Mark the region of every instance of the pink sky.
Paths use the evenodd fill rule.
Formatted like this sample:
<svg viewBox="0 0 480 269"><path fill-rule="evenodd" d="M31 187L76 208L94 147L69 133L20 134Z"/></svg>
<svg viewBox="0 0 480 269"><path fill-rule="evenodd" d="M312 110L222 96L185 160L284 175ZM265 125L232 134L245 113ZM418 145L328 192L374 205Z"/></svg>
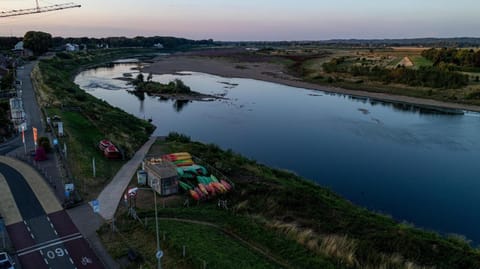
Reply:
<svg viewBox="0 0 480 269"><path fill-rule="evenodd" d="M0 18L0 35L6 36L10 35L21 36L28 30L40 30L63 36L105 36L170 35L197 39L212 38L216 40L314 40L338 38L385 38L478 36L479 22L475 11L480 10L480 3L472 0L458 0L454 2L443 0L402 1L374 0L365 1L347 0L328 1L324 0L263 0L257 1L249 0L237 1L215 0L116 0L77 0L82 8L11 18ZM35 0L1 0L0 11L22 8L30 8L34 6ZM41 1L41 5L64 2L59 0Z"/></svg>

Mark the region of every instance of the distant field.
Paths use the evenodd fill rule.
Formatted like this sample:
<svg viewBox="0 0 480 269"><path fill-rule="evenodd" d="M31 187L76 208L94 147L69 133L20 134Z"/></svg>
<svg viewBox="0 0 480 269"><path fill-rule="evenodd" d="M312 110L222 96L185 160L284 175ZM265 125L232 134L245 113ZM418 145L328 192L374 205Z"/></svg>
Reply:
<svg viewBox="0 0 480 269"><path fill-rule="evenodd" d="M413 63L415 68L418 68L424 66L431 66L434 64L429 60L427 59L422 56L413 56L409 58L411 59Z"/></svg>

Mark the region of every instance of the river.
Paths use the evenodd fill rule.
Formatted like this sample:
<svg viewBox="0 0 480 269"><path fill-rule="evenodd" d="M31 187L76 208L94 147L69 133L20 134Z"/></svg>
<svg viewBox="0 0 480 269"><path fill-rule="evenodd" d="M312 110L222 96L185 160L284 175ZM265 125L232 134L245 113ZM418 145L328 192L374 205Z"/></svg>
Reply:
<svg viewBox="0 0 480 269"><path fill-rule="evenodd" d="M147 96L142 100L126 91L133 88L124 81L115 79L131 72L136 77L136 63L121 63L113 66L93 69L81 72L74 81L90 94L141 118L152 119L157 128L155 135L165 135L172 131L186 134L199 141L217 144L225 149L231 149L267 165L292 171L331 189L354 203L391 216L398 220L443 233L452 233L464 235L475 242L480 242L480 169L480 114L468 112L464 115L448 115L408 105L387 103L368 99L297 88L257 80L219 77L207 74L190 72L174 75L154 75L153 80L165 83L178 77L194 90L206 94L224 94L227 99L208 102L175 102Z"/></svg>

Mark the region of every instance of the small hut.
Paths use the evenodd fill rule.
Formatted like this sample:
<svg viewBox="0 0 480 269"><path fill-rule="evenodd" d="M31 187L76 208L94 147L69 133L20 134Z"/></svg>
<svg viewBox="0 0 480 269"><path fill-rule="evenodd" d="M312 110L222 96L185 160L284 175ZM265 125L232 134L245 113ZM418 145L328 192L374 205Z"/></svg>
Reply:
<svg viewBox="0 0 480 269"><path fill-rule="evenodd" d="M164 160L160 158L148 158L144 160L144 169L147 174L147 181L149 186L162 196L166 196L178 193L178 175L175 167L170 161Z"/></svg>

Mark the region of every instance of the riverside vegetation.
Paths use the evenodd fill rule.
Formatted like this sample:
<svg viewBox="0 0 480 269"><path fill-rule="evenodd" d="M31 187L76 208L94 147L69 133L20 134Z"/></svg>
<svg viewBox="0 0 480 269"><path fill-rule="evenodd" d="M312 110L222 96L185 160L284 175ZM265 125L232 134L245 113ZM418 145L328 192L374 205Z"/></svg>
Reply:
<svg viewBox="0 0 480 269"><path fill-rule="evenodd" d="M162 248L176 259L166 259L165 263L185 268L196 268L201 261L192 257L200 257L209 264L209 268L269 268L273 267L300 268L478 268L480 264L480 252L459 236L441 236L436 233L416 228L409 224L395 221L390 217L372 212L352 204L329 190L289 172L270 168L243 157L229 150L225 151L215 145L189 141L189 137L173 133L164 141L159 141L154 145L166 152L188 151L213 165L232 180L236 186L236 191L225 198L229 201L229 210L220 210L215 202L205 202L186 208L180 204L175 207L162 208L159 213L162 230L167 233L167 239L162 242ZM150 204L149 208L141 208L138 212L140 219L149 218L148 225L142 235L145 241L140 244L136 243L138 229L145 228L122 212L119 216L119 230L122 235L122 241L110 236L107 225L99 233L109 249L118 257L125 255L129 247L136 247L146 259L144 265L154 267L155 261L151 254L155 249L154 206ZM204 253L209 249L215 249L219 240L226 245L225 241L246 242L250 252L242 248L245 257L252 257L252 245L265 253L261 262L254 262L257 258L235 263L243 254L226 256L221 253ZM208 240L198 233L201 225L190 221L204 222L216 226L217 231L224 234L221 239ZM190 254L185 258L181 257L182 245L186 245ZM175 222L185 228L181 233L176 228ZM209 226L201 229L213 229Z"/></svg>

